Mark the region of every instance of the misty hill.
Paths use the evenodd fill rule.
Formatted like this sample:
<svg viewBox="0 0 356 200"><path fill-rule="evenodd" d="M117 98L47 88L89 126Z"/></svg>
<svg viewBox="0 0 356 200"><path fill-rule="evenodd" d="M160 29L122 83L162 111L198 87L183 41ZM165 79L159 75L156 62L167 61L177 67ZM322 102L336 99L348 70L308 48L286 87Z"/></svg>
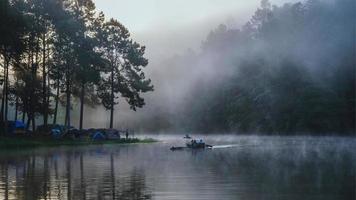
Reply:
<svg viewBox="0 0 356 200"><path fill-rule="evenodd" d="M355 133L355 21L355 4L353 0L323 1L314 0L301 3L287 3L281 6L275 6L264 0L253 16L244 26L239 29L230 28L225 25L221 25L211 32L205 40L199 52L188 51L185 55L176 56L162 63L170 73L162 72L156 72L155 77L161 76L162 82L168 84L178 83L183 87L170 91L170 98L175 98L174 104L161 103L156 107L167 108L153 113L142 127L153 130L180 130L196 132L245 132L286 133L305 132L322 133Z"/></svg>

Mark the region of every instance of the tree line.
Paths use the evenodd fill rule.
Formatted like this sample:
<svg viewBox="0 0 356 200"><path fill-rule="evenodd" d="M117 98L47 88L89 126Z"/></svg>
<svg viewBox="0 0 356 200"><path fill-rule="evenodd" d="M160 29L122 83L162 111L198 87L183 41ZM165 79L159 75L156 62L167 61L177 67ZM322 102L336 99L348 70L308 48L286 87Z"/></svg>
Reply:
<svg viewBox="0 0 356 200"><path fill-rule="evenodd" d="M279 6L273 5L268 0L263 0L260 6L248 22L240 28L232 28L225 25L221 25L211 32L202 44L200 52L173 57L169 62L188 74L204 74L194 78L192 89L188 91L184 99L186 105L177 108L175 116L169 118L168 125L163 125L194 132L220 132L289 134L304 133L355 134L355 93L356 89L355 72L356 65L355 50L355 25L356 15L354 11L354 1L350 0L327 1L309 0L302 3L287 3Z"/></svg>
<svg viewBox="0 0 356 200"><path fill-rule="evenodd" d="M110 113L110 128L113 128L115 107L120 96L127 101L133 110L141 107L146 103L140 94L154 90L150 79L146 78L143 70L149 61L144 57L145 47L132 40L129 32L125 26L115 19L106 19L104 13L97 11L92 0L0 0L0 66L3 70L1 76L2 95L0 121L5 132L9 119L9 106L14 107L15 113L14 120L22 120L27 125L27 129L36 130L36 120L42 117L44 126L59 123L58 116L60 105L64 105L65 111L64 125L71 127L71 115L73 100L79 101L80 105L79 114L80 118L78 128L83 129L84 111L84 105L94 106L102 104Z"/></svg>

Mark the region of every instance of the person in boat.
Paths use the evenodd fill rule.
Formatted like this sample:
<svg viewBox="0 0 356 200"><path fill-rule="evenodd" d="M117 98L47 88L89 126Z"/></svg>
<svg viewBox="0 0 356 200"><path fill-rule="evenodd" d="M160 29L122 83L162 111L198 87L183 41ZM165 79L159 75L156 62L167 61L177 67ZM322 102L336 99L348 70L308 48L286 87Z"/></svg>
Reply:
<svg viewBox="0 0 356 200"><path fill-rule="evenodd" d="M193 139L193 141L192 139L190 143L191 147L195 147L197 143L196 140Z"/></svg>
<svg viewBox="0 0 356 200"><path fill-rule="evenodd" d="M204 144L204 143L202 139L198 140L197 142L197 140L193 140L192 144L190 145L194 148L199 148L205 145Z"/></svg>

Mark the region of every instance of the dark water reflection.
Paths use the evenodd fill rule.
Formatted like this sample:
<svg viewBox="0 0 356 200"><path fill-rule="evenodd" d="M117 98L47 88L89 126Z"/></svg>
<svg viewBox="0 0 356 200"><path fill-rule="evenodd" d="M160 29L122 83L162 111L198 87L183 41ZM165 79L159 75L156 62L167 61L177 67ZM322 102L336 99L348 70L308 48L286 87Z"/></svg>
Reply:
<svg viewBox="0 0 356 200"><path fill-rule="evenodd" d="M356 183L356 138L312 137L220 137L208 136L209 143L220 145L216 149L201 151L182 151L172 152L168 150L170 146L179 144L183 141L174 137L162 137L163 143L120 146L109 145L84 147L69 147L0 152L0 199L133 199L176 199L180 200L189 199L212 199L216 200L255 199L355 199Z"/></svg>

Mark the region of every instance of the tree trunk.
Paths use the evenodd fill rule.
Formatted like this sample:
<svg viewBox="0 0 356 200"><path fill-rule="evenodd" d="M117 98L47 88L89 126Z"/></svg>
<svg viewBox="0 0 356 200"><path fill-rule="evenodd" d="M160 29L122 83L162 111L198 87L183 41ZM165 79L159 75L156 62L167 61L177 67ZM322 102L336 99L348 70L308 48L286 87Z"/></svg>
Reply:
<svg viewBox="0 0 356 200"><path fill-rule="evenodd" d="M26 112L27 111L23 110L22 115L22 122L25 123Z"/></svg>
<svg viewBox="0 0 356 200"><path fill-rule="evenodd" d="M69 91L69 87L67 90L66 109L66 120L65 124L67 127L69 129L71 125L70 114L71 103L70 100L70 95L71 95Z"/></svg>
<svg viewBox="0 0 356 200"><path fill-rule="evenodd" d="M35 116L32 116L32 131L35 132L36 128Z"/></svg>
<svg viewBox="0 0 356 200"><path fill-rule="evenodd" d="M16 122L18 118L18 96L16 95L15 109L15 114L14 121Z"/></svg>
<svg viewBox="0 0 356 200"><path fill-rule="evenodd" d="M31 94L31 106L30 111L31 109L31 116L32 126L32 130L34 133L36 129L35 116L36 111L35 109L37 102L34 101L34 94L35 90L34 90L37 73L37 69L39 62L39 58L40 44L39 37L37 37L37 41L35 57L35 63L37 63L32 66L32 73Z"/></svg>
<svg viewBox="0 0 356 200"><path fill-rule="evenodd" d="M66 80L66 115L65 124L69 130L71 124L70 123L71 119L70 121L70 111L71 105L70 98L71 94L70 89L70 79L69 74L70 76L69 69L69 65L67 65Z"/></svg>
<svg viewBox="0 0 356 200"><path fill-rule="evenodd" d="M47 111L46 113L47 121L48 124L48 118L50 114L49 112L50 104L50 99L51 95L49 94L51 94L50 90L51 91L50 84L51 82L50 77L47 73L47 84L46 93L47 99L46 97L46 102L47 108L46 106Z"/></svg>
<svg viewBox="0 0 356 200"><path fill-rule="evenodd" d="M14 119L15 123L18 119L18 111L19 99L18 88L15 87L15 97L16 95L15 104L15 111L14 115L15 113ZM16 66L20 66L20 59L16 59ZM19 83L19 80L16 78L15 77L16 83L15 81L15 85L16 87Z"/></svg>
<svg viewBox="0 0 356 200"><path fill-rule="evenodd" d="M30 114L30 113L27 114L28 118L27 116L26 130L29 130L30 125L32 117Z"/></svg>
<svg viewBox="0 0 356 200"><path fill-rule="evenodd" d="M64 125L67 126L68 116L67 107L66 105L65 112Z"/></svg>
<svg viewBox="0 0 356 200"><path fill-rule="evenodd" d="M84 103L85 89L85 85L86 84L82 83L81 88L80 104L80 115L79 130L82 130L83 126L83 121L84 107Z"/></svg>
<svg viewBox="0 0 356 200"><path fill-rule="evenodd" d="M5 85L5 111L4 118L6 123L7 123L8 117L8 95L9 79L9 60L7 60L6 65L6 70Z"/></svg>
<svg viewBox="0 0 356 200"><path fill-rule="evenodd" d="M26 83L26 87L27 89L27 84L29 84L29 89L31 90L29 99L25 101L29 101L28 102L27 106L28 105L26 110L27 118L26 130L29 130L31 123L30 125L32 118L32 112L33 104L32 106L33 96L33 79L32 81L33 76L33 74L32 76L34 69L33 71L34 65L34 53L32 48L29 53L29 67L31 70L31 81L28 83Z"/></svg>
<svg viewBox="0 0 356 200"><path fill-rule="evenodd" d="M30 120L28 104L30 103L28 98L22 100L23 105L22 116L22 122L25 123L26 118L26 114L27 116L26 130L29 130L29 124ZM32 52L31 49L28 53L27 64L28 69L31 69L32 68L33 60ZM28 85L24 86L27 87L27 86ZM28 84L27 82L26 84Z"/></svg>
<svg viewBox="0 0 356 200"><path fill-rule="evenodd" d="M42 57L43 55L42 62L42 78L43 78L42 82L43 89L42 93L43 97L42 102L43 100L43 125L46 126L47 126L48 117L47 114L47 96L46 77L47 76L46 71L46 36L44 32L42 39Z"/></svg>
<svg viewBox="0 0 356 200"><path fill-rule="evenodd" d="M111 77L111 102L110 117L110 129L114 128L113 127L114 113L114 70L112 66Z"/></svg>
<svg viewBox="0 0 356 200"><path fill-rule="evenodd" d="M110 129L113 129L113 125L114 111L114 106L112 103L110 113Z"/></svg>
<svg viewBox="0 0 356 200"><path fill-rule="evenodd" d="M5 85L6 79L6 61L4 58L4 72L3 76L4 78L3 82L2 97L1 109L0 113L1 111L0 121L3 122L4 120L4 114L5 96L6 88L5 90L6 86L5 88L6 83Z"/></svg>
<svg viewBox="0 0 356 200"><path fill-rule="evenodd" d="M55 100L55 108L54 113L53 124L56 124L57 120L58 107L59 99L59 94L60 90L59 85L59 77L57 80L57 88Z"/></svg>
<svg viewBox="0 0 356 200"><path fill-rule="evenodd" d="M5 69L4 86L3 101L5 109L4 116L3 115L4 123L4 133L7 134L8 130L8 117L7 119L8 111L8 74L9 62L9 58L6 58L5 56Z"/></svg>

